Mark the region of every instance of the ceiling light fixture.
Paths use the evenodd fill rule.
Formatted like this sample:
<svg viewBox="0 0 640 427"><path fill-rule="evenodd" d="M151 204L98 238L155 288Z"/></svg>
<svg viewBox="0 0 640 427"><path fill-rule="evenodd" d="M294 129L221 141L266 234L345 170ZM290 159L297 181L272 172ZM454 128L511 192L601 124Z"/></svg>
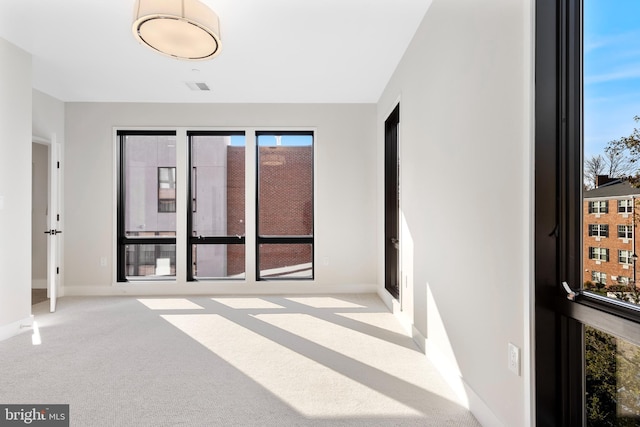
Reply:
<svg viewBox="0 0 640 427"><path fill-rule="evenodd" d="M133 34L140 42L158 52L178 59L197 60L209 59L218 55L221 50L221 46L218 16L209 8L198 0L137 0L134 11Z"/></svg>

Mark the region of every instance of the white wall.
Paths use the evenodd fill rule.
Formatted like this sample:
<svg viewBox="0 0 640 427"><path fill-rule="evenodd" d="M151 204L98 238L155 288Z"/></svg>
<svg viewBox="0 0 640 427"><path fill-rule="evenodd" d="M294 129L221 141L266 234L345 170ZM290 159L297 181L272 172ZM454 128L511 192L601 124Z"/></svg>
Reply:
<svg viewBox="0 0 640 427"><path fill-rule="evenodd" d="M468 399L470 408L483 425L523 426L530 424L529 319L531 200L531 104L532 6L530 0L434 0L404 57L381 97L378 106L378 176L383 177L383 121L400 98L401 202L406 232L402 245L405 257L405 272L414 293L413 322L415 335L457 390ZM512 342L522 349L525 365L520 377L507 370L507 342ZM383 181L379 180L378 212L383 210ZM384 295L384 271L379 267L380 293ZM379 243L383 241L383 222L378 221ZM381 243L378 258L384 260Z"/></svg>
<svg viewBox="0 0 640 427"><path fill-rule="evenodd" d="M63 235L65 259L64 293L70 295L139 293L276 292L307 292L374 291L376 282L376 192L375 105L226 104L139 104L67 103L66 108L66 135L64 164L66 227ZM233 128L311 128L316 130L316 205L315 226L316 282L255 283L251 274L245 284L236 282L183 283L184 273L179 274L176 284L114 284L115 207L114 202L114 128L167 126ZM249 194L247 208L247 251L252 253L251 236L255 217L251 209L253 197ZM101 266L101 258L107 259L106 266ZM178 255L182 251L178 241Z"/></svg>
<svg viewBox="0 0 640 427"><path fill-rule="evenodd" d="M65 114L63 102L42 92L34 89L32 92L33 106L33 136L49 141L55 138L56 142L64 146Z"/></svg>
<svg viewBox="0 0 640 427"><path fill-rule="evenodd" d="M31 283L31 129L32 125L31 116L32 103L31 96L31 55L0 38L0 340L14 335L20 331L20 325L30 323Z"/></svg>

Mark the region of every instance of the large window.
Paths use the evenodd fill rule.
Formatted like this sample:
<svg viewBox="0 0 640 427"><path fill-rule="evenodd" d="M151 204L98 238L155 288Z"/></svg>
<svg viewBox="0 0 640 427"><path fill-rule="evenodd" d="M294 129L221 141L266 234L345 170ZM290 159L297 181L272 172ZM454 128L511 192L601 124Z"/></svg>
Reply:
<svg viewBox="0 0 640 427"><path fill-rule="evenodd" d="M257 236L256 267L258 280L279 279L314 279L314 231L313 132L257 132Z"/></svg>
<svg viewBox="0 0 640 427"><path fill-rule="evenodd" d="M634 145L634 117L640 115L640 98L635 96L640 88L639 74L631 72L640 59L638 41L640 2L633 0L600 1L592 0L536 1L535 62L535 176L536 243L535 294L535 383L536 425L554 425L566 427L602 426L637 426L640 415L639 385L640 371L640 311L634 253L638 253L632 227L631 242L612 242L616 250L631 251L631 265L627 263L609 263L594 270L589 258L594 256L589 239L584 239L585 221L592 222L593 214L607 213L601 201L616 200L615 215L603 215L603 222L613 224L622 216L635 223L633 204L618 206L617 200L634 198L638 193L638 145ZM634 158L624 161L630 153Z"/></svg>
<svg viewBox="0 0 640 427"><path fill-rule="evenodd" d="M245 137L243 132L188 132L191 174L190 174L188 218L187 224L189 245L187 254L188 280L209 279L245 279Z"/></svg>
<svg viewBox="0 0 640 427"><path fill-rule="evenodd" d="M119 153L118 246L118 281L141 279L149 280L174 279L176 274L176 256L175 169L176 163L175 132L150 132L122 131L118 133L119 143Z"/></svg>
<svg viewBox="0 0 640 427"><path fill-rule="evenodd" d="M117 280L121 282L140 280L171 280L192 282L210 280L314 280L314 135L312 131L264 131L255 133L255 163L251 162L246 150L247 140L244 131L187 130L179 136L173 131L123 131L118 131L118 173ZM256 255L248 260L246 246L247 232ZM249 231L247 225L246 200L253 200L251 206ZM178 162L177 155L184 149L186 161ZM185 248L176 253L176 245L185 242ZM184 271L176 272L176 266L187 266ZM255 186L246 182L247 177L255 181Z"/></svg>

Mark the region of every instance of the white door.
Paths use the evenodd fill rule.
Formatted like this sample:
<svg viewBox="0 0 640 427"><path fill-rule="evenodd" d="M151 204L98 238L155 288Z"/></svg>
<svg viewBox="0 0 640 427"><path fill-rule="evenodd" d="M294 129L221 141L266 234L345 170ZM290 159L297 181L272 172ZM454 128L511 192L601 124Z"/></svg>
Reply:
<svg viewBox="0 0 640 427"><path fill-rule="evenodd" d="M60 168L60 145L53 140L50 146L50 177L49 224L48 222L49 229L45 231L48 235L47 253L48 259L48 270L47 274L48 290L50 301L50 311L54 312L56 308L57 299L59 287L59 262L60 240L59 234L61 233L60 226L59 204Z"/></svg>

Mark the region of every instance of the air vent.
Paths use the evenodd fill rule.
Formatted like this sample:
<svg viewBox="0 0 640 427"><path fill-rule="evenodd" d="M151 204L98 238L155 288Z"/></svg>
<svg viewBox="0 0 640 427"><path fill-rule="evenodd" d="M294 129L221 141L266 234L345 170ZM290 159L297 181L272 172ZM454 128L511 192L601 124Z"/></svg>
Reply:
<svg viewBox="0 0 640 427"><path fill-rule="evenodd" d="M210 91L209 87L206 83L202 82L186 82L186 84L191 90L196 91Z"/></svg>

